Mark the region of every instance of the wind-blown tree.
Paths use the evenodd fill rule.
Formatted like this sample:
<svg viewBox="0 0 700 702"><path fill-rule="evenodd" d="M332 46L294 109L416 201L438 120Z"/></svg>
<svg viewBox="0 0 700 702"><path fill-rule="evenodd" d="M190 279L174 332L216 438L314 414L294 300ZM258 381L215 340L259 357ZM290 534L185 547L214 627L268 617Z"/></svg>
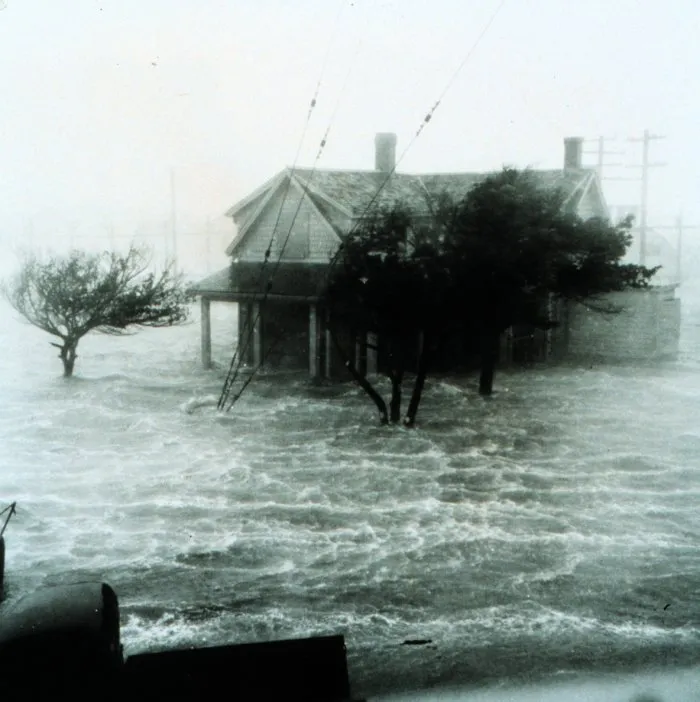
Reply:
<svg viewBox="0 0 700 702"><path fill-rule="evenodd" d="M398 204L391 209L376 211L365 219L361 226L347 236L335 262L323 302L329 311L329 322L332 339L350 373L377 406L382 424L401 422L402 383L410 366L416 369L416 377L411 397L403 422L410 427L414 424L426 376L429 371L432 355L439 344L444 331L445 319L441 314L441 302L449 284L449 273L439 245L439 236L434 222L420 224L405 206ZM353 363L340 340L340 329L373 333L380 339L387 359L385 372L391 383L391 398L388 406L378 391ZM414 365L417 345L417 367Z"/></svg>
<svg viewBox="0 0 700 702"><path fill-rule="evenodd" d="M2 291L12 307L30 323L60 340L51 344L59 349L65 377L73 375L78 342L91 331L112 335L124 335L130 327L164 327L183 323L187 320L190 295L185 289L182 278L171 265L158 275L149 271L150 261L145 250L132 246L124 256L111 252L96 254L74 251L65 257L52 257L43 262L31 254L25 256L17 276L2 286Z"/></svg>
<svg viewBox="0 0 700 702"><path fill-rule="evenodd" d="M582 302L603 312L613 313L619 310L599 298L602 294L625 289L646 287L657 270L621 262L631 243L631 217L616 224L600 218L583 219L567 206L567 196L560 190L542 187L531 172L507 168L479 182L456 204L443 199L437 212L445 233L444 251L450 263L454 286L452 302L456 314L462 316L467 328L479 336L481 356L480 394L491 395L500 335L516 323L547 329L556 324L550 313L552 301L560 299Z"/></svg>

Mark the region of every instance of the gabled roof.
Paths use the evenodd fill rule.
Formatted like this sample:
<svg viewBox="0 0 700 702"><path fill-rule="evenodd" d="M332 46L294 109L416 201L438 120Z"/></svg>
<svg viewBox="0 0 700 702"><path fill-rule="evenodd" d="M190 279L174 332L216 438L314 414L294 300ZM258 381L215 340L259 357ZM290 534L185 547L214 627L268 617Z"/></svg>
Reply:
<svg viewBox="0 0 700 702"><path fill-rule="evenodd" d="M380 206L389 205L403 200L419 210L427 206L425 189L420 176L395 172L388 178L386 173L375 171L359 171L295 169L294 174L305 187L310 182L314 191L323 193L330 202L353 217L359 217L365 214L368 207L375 205Z"/></svg>
<svg viewBox="0 0 700 702"><path fill-rule="evenodd" d="M430 214L430 201L445 192L455 198L461 198L476 184L493 173L451 173L419 174L394 173L390 176L378 171L328 170L296 168L285 168L225 213L236 221L239 227L237 235L226 250L227 255L233 255L248 235L253 232L255 223L266 208L279 188L288 182L291 187L304 191L319 215L340 238L345 233L340 223L347 223L365 215L371 206L389 206L399 201L409 204L416 214ZM227 299L231 296L242 299L259 291L260 263L236 262L233 267L225 269L207 278L196 286L198 291L212 298ZM567 196L567 205L575 209L590 190L595 191L597 200L606 207L595 169L531 170L543 187L560 188ZM308 263L283 262L280 266L284 283L271 293L272 297L286 297L290 295L305 299L317 294L319 271L324 269Z"/></svg>
<svg viewBox="0 0 700 702"><path fill-rule="evenodd" d="M471 187L493 173L449 173L419 174L393 173L389 178L384 172L374 171L330 170L296 168L282 171L263 186L231 208L226 214L234 218L247 206L257 199L264 204L265 195L278 186L286 174L307 190L307 194L321 212L327 212L329 206L346 217L355 218L363 216L370 206L387 206L399 201L409 203L418 214L429 213L429 202L444 192L457 198L463 197ZM581 169L566 170L532 170L533 174L544 187L561 188L568 196L570 205L574 206L597 179L594 169ZM256 217L247 217L244 226L248 230Z"/></svg>
<svg viewBox="0 0 700 702"><path fill-rule="evenodd" d="M224 216L229 217L236 217L241 210L252 204L257 200L261 200L269 191L274 186L278 185L285 171L282 171L271 178L245 197L236 203L226 211Z"/></svg>
<svg viewBox="0 0 700 702"><path fill-rule="evenodd" d="M230 293L230 266L208 276L194 285L193 288L196 293L203 293L212 296Z"/></svg>
<svg viewBox="0 0 700 702"><path fill-rule="evenodd" d="M327 211L328 207L337 209L337 205L325 195L316 191L309 182L302 182L296 176L296 171L287 168L276 175L246 198L237 203L227 211L226 215L233 217L234 221L238 220L238 232L225 251L227 255L233 255L245 239L255 223L271 201L274 195L281 186L285 185L285 193L296 190L302 198L305 194L309 198L312 208L320 218L321 222L326 226L331 234L337 236L340 242L342 233L334 223L334 217Z"/></svg>

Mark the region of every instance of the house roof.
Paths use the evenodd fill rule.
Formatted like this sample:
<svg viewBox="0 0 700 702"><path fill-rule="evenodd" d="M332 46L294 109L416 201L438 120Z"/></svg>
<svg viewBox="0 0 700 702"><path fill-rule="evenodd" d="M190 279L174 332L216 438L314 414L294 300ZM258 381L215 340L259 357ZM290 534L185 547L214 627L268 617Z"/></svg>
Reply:
<svg viewBox="0 0 700 702"><path fill-rule="evenodd" d="M355 218L363 216L371 206L386 206L401 201L409 203L416 214L428 214L430 210L429 202L444 192L456 198L462 198L469 189L492 173L444 173L424 174L394 173L389 176L381 171L355 170L338 170L299 168L287 168L269 180L265 184L230 208L225 214L236 220L256 200L260 203L256 211L251 216L248 209L240 225L248 230L264 207L265 198L288 177L305 189L308 196L331 225L335 226L329 208L346 217ZM569 204L575 205L596 178L594 169L581 168L568 170L532 170L533 175L544 187L559 188L569 197ZM243 237L239 236L235 244L239 243Z"/></svg>
<svg viewBox="0 0 700 702"><path fill-rule="evenodd" d="M309 196L315 200L319 198L336 207L351 217L361 217L371 205L385 205L401 201L410 202L413 206L428 213L427 201L445 192L455 197L463 197L469 189L492 173L446 173L424 174L392 173L390 177L379 171L330 170L322 169L295 168L285 170L289 175L293 175L303 187L307 188ZM545 187L560 188L571 197L584 190L594 176L595 170L582 168L574 170L532 170L533 175ZM253 195L260 197L263 191L278 183L284 171L229 209L226 214L233 217L251 201Z"/></svg>
<svg viewBox="0 0 700 702"><path fill-rule="evenodd" d="M230 266L227 267L211 275L196 283L192 288L198 293L203 293L215 297L222 294L230 293L231 289L230 284Z"/></svg>
<svg viewBox="0 0 700 702"><path fill-rule="evenodd" d="M236 261L227 267L197 283L194 287L195 292L209 298L222 300L254 298L260 300L267 288L266 299L309 300L319 297L327 281L328 269L327 264L311 264L303 262L280 262L276 265L270 262L266 264L260 262Z"/></svg>
<svg viewBox="0 0 700 702"><path fill-rule="evenodd" d="M341 238L345 232L341 230L348 221L364 216L372 206L390 206L398 201L408 203L417 215L430 214L430 202L445 192L455 198L462 198L475 184L495 172L437 173L430 174L386 173L374 170L346 170L295 168L286 168L230 208L225 214L237 222L240 230L225 252L233 257L277 189L289 179L290 184L303 190L321 216ZM582 168L562 170L531 170L534 176L543 187L560 188L567 197L567 204L575 209L590 187L599 188L595 169ZM256 271L260 270L260 263L244 265L234 263L235 275L228 269L206 279L197 285L197 291L214 298L228 295L245 296L254 288L258 293L262 288L259 279L248 270L248 266L257 266ZM279 272L286 282L284 294L306 297L316 295L316 281L312 273L306 274L300 271L310 268L308 263L298 264L299 270L292 264L284 262Z"/></svg>

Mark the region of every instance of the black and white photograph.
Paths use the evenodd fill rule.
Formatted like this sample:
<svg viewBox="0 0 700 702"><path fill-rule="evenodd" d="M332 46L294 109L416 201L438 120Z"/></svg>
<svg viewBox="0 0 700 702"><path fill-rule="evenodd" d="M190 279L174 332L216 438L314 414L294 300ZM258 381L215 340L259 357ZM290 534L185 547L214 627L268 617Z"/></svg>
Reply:
<svg viewBox="0 0 700 702"><path fill-rule="evenodd" d="M0 0L0 695L21 700L303 700L311 702L700 702L700 69L700 3L684 0Z"/></svg>

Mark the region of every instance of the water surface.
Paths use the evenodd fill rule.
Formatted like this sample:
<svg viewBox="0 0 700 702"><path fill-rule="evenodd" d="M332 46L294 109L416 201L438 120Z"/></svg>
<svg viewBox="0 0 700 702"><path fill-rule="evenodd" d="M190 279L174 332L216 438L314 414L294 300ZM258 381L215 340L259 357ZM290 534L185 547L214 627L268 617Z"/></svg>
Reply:
<svg viewBox="0 0 700 702"><path fill-rule="evenodd" d="M8 594L11 600L33 586L96 576L110 582L120 597L126 654L165 648L336 633L345 634L355 694L465 682L553 679L568 672L666 668L694 663L700 653L700 308L686 303L683 352L677 362L645 367L566 366L500 373L495 396L487 401L477 396L475 378L440 377L429 380L416 431L376 426L374 406L351 383L314 388L301 375L264 374L253 382L229 414L214 409L231 349L235 309L214 305L214 356L221 366L210 373L199 369L199 326L147 331L125 338L90 336L81 344L75 378L66 382L48 336L19 322L3 308L3 402L0 406L0 500L18 500L18 513L8 530ZM426 646L401 645L406 639L430 639Z"/></svg>

